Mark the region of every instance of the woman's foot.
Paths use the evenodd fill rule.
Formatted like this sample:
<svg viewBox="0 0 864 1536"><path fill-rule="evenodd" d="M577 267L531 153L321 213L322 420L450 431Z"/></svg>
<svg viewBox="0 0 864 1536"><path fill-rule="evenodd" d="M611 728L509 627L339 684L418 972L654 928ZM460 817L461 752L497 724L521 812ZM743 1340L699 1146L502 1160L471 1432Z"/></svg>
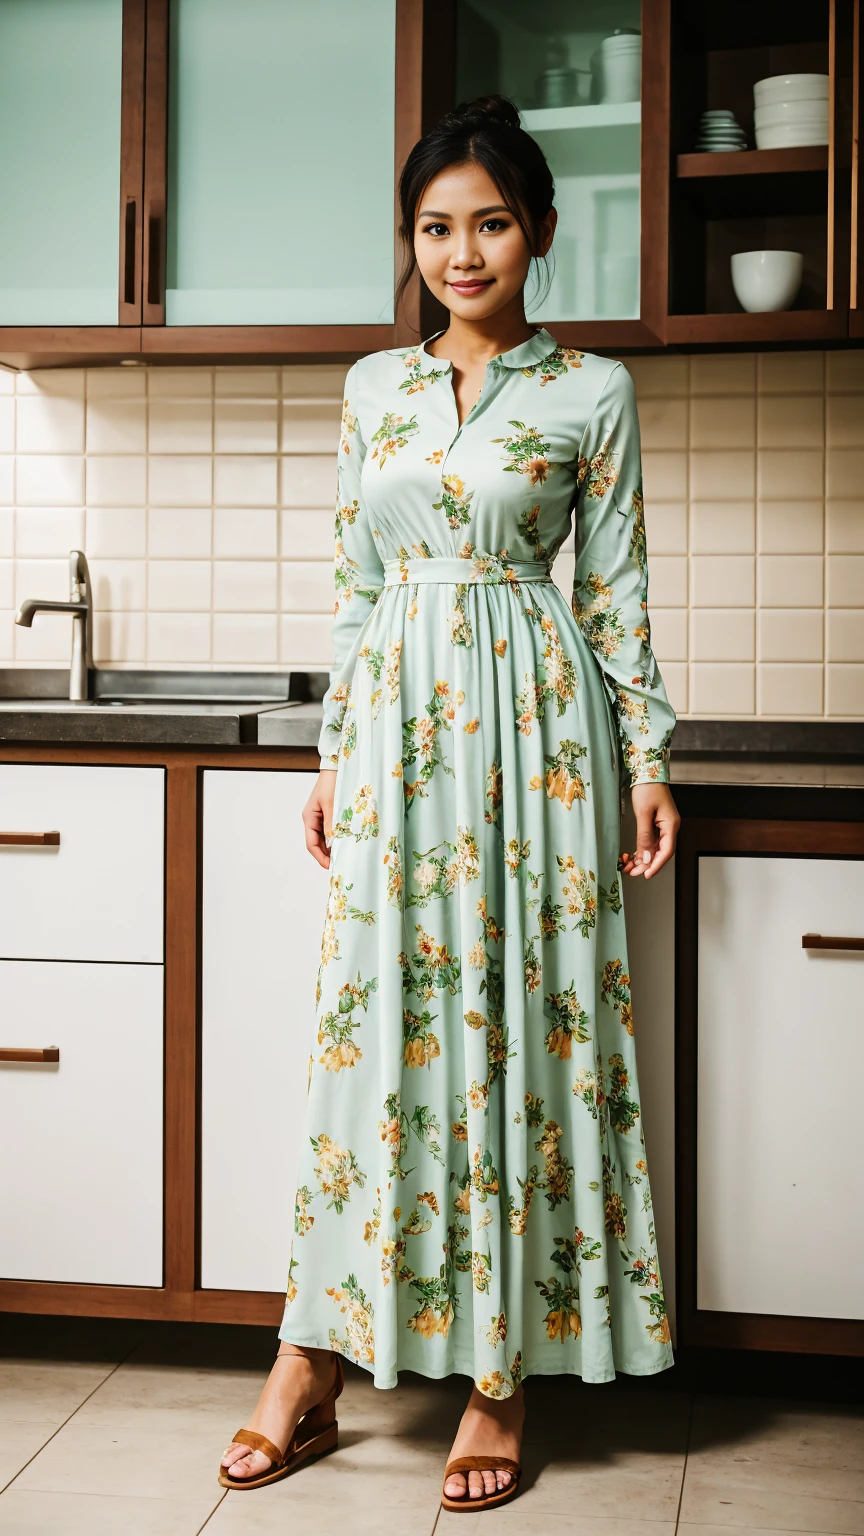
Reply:
<svg viewBox="0 0 864 1536"><path fill-rule="evenodd" d="M336 1379L337 1361L333 1351L318 1349L305 1349L283 1342L254 1412L246 1427L270 1440L277 1447L286 1448L301 1417L325 1398ZM232 1442L222 1457L221 1468L230 1472L231 1477L239 1479L263 1475L273 1464L264 1452Z"/></svg>
<svg viewBox="0 0 864 1536"><path fill-rule="evenodd" d="M517 1462L520 1458L524 1408L524 1394L521 1386L507 1399L493 1399L481 1393L475 1385L459 1427L448 1462L464 1456L502 1456ZM444 1483L444 1492L448 1498L469 1500L505 1490L513 1481L512 1474L501 1469L452 1474Z"/></svg>

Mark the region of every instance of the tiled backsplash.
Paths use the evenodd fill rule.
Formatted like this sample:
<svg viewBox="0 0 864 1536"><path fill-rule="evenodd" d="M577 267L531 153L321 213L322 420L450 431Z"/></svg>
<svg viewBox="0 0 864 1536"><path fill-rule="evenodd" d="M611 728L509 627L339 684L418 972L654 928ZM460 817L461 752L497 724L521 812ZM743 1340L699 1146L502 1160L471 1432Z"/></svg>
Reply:
<svg viewBox="0 0 864 1536"><path fill-rule="evenodd" d="M335 452L345 366L269 368L113 368L0 375L0 665L67 664L71 634L66 616L41 615L30 631L13 624L15 606L25 597L68 598L68 550L82 546L89 557L96 603L95 658L103 664L267 669L329 666ZM652 640L673 706L680 715L850 718L864 715L864 356L864 351L643 357L624 359L636 382L642 424ZM572 572L572 557L562 552L555 573L565 591Z"/></svg>

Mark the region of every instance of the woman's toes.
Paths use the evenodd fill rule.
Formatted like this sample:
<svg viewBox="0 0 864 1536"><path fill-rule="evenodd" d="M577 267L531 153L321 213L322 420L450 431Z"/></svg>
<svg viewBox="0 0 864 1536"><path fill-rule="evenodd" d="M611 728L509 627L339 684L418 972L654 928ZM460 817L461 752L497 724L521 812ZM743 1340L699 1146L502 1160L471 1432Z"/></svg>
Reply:
<svg viewBox="0 0 864 1536"><path fill-rule="evenodd" d="M242 1456L248 1454L245 1448L233 1442L226 1450L222 1458L221 1465L226 1468L230 1467Z"/></svg>
<svg viewBox="0 0 864 1536"><path fill-rule="evenodd" d="M452 1498L457 1498L464 1497L466 1493L466 1480L462 1473L453 1475L445 1481L444 1491L447 1497Z"/></svg>
<svg viewBox="0 0 864 1536"><path fill-rule="evenodd" d="M470 1498L477 1498L482 1496L485 1492L484 1477L480 1471L469 1471L468 1482L468 1489Z"/></svg>
<svg viewBox="0 0 864 1536"><path fill-rule="evenodd" d="M508 1471L499 1469L496 1474L497 1478L497 1485L499 1490L506 1488L510 1484L512 1477Z"/></svg>

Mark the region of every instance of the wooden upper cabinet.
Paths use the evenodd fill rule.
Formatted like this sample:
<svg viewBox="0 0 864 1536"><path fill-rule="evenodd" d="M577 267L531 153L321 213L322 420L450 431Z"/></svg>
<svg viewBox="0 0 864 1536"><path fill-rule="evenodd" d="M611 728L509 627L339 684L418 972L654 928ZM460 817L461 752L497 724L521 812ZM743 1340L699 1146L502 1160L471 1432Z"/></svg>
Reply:
<svg viewBox="0 0 864 1536"><path fill-rule="evenodd" d="M538 0L528 7L516 0L456 0L453 97L457 102L496 91L510 98L519 107L525 127L540 143L555 179L558 220L548 281L541 262L528 291L528 318L547 325L561 343L601 347L660 345L664 341L669 137L668 70L670 52L668 0Z"/></svg>

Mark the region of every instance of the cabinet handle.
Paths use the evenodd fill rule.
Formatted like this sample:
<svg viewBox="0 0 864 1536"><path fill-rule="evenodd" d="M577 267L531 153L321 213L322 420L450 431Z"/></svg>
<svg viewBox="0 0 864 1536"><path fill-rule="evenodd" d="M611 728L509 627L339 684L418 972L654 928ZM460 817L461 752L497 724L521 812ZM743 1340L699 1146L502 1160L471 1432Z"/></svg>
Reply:
<svg viewBox="0 0 864 1536"><path fill-rule="evenodd" d="M124 304L135 306L136 298L136 251L137 199L131 198L126 201L124 229L123 274Z"/></svg>
<svg viewBox="0 0 864 1536"><path fill-rule="evenodd" d="M60 846L60 831L32 832L16 831L4 832L0 831L0 846Z"/></svg>
<svg viewBox="0 0 864 1536"><path fill-rule="evenodd" d="M837 936L828 936L815 933L805 933L802 937L802 948L829 949L864 951L864 938Z"/></svg>
<svg viewBox="0 0 864 1536"><path fill-rule="evenodd" d="M60 1058L60 1052L58 1047L53 1047L31 1049L27 1048L0 1048L0 1062L25 1062L58 1063Z"/></svg>
<svg viewBox="0 0 864 1536"><path fill-rule="evenodd" d="M158 215L151 213L148 219L147 287L146 299L149 306L158 306L162 303L161 282L161 221Z"/></svg>

